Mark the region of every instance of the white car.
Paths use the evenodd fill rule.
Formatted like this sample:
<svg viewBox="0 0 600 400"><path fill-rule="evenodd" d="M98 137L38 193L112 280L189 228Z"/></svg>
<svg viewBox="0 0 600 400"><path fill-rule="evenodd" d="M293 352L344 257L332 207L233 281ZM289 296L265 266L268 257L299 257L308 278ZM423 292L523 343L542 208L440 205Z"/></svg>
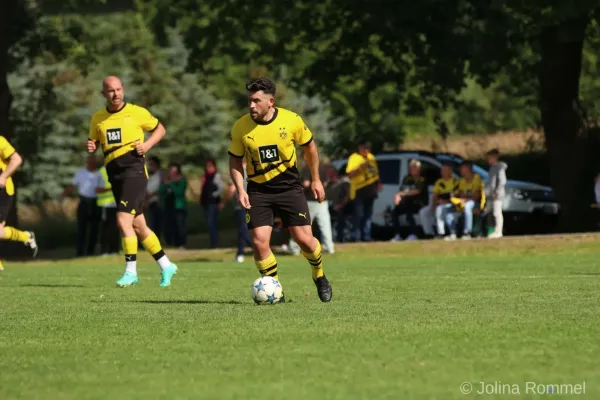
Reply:
<svg viewBox="0 0 600 400"><path fill-rule="evenodd" d="M422 173L428 185L430 201L433 195L432 191L435 181L440 178L440 170L443 163L448 162L454 164L454 177L459 178L459 166L463 159L458 155L446 153L434 153L422 151L399 151L401 152L380 153L375 155L379 167L382 190L375 202L373 216L373 229L375 234L390 229L389 213L394 207L393 203L394 195L398 190L404 177L408 174L408 165L411 159L415 159L421 162ZM559 210L559 205L550 187L545 186L534 183L512 180L507 180L506 189L506 195L503 205L506 233L527 233L544 232L552 229L555 224ZM485 182L488 178L488 170L474 163L474 172L480 175ZM347 160L336 160L331 163L339 171L345 171ZM404 216L401 225L407 224ZM510 164L506 174L510 176ZM417 214L416 221L421 225Z"/></svg>

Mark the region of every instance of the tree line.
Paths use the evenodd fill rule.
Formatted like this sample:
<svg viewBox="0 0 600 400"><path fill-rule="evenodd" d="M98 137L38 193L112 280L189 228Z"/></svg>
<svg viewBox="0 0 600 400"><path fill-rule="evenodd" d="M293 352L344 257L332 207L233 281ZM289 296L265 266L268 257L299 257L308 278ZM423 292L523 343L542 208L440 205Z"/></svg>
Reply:
<svg viewBox="0 0 600 400"><path fill-rule="evenodd" d="M552 182L563 207L563 230L582 229L588 219L588 197L591 176L596 172L595 156L599 148L595 128L600 114L598 60L600 45L597 1L585 0L576 2L542 0L522 1L426 0L420 2L375 0L371 2L339 0L280 2L273 0L183 0L175 3L167 0L103 1L71 0L67 1L7 2L1 6L3 34L0 44L0 130L12 139L29 161L19 177L22 200L37 201L55 195L82 162L81 143L87 134L89 116L101 106L100 80L111 73L123 77L129 100L152 109L165 123L170 133L157 155L196 167L207 156L225 157L230 126L245 110L244 81L250 76L269 75L279 84L282 104L303 114L321 141L325 152L334 157L346 155L360 136L370 135L377 150L395 148L407 135L435 132L443 137L453 134L544 128Z"/></svg>

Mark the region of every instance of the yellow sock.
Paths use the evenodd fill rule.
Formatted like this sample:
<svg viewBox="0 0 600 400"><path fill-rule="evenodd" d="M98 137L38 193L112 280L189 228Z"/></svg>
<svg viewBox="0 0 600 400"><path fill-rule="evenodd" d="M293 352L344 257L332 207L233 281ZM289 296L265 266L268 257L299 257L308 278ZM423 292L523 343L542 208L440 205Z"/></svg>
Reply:
<svg viewBox="0 0 600 400"><path fill-rule="evenodd" d="M302 255L307 259L312 268L312 277L314 281L324 275L323 269L322 258L322 252L320 243L317 239L317 245L315 249L312 253L309 253L302 251Z"/></svg>
<svg viewBox="0 0 600 400"><path fill-rule="evenodd" d="M153 257L162 269L167 268L172 264L165 254L158 238L153 231L152 233L142 241L142 245Z"/></svg>
<svg viewBox="0 0 600 400"><path fill-rule="evenodd" d="M6 227L4 228L5 232L5 235L3 239L5 240L14 241L25 243L30 239L30 235L28 233L24 232L12 227Z"/></svg>
<svg viewBox="0 0 600 400"><path fill-rule="evenodd" d="M275 256L271 253L268 257L261 261L255 260L256 266L259 272L263 276L270 276L277 280L278 280L277 263Z"/></svg>
<svg viewBox="0 0 600 400"><path fill-rule="evenodd" d="M4 269L4 267L1 261L0 262L0 271L3 271Z"/></svg>

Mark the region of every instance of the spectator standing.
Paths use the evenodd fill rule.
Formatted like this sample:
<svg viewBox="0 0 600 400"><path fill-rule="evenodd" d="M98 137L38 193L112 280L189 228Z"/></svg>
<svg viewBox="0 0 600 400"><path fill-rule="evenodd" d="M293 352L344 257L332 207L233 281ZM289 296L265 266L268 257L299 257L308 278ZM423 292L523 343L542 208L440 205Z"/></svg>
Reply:
<svg viewBox="0 0 600 400"><path fill-rule="evenodd" d="M483 180L478 174L473 173L473 164L469 161L464 161L460 167L461 178L458 185L458 198L460 202L456 208L464 214L464 226L462 239L466 240L471 239L473 232L473 221L475 215L479 215L482 209L485 205L485 192Z"/></svg>
<svg viewBox="0 0 600 400"><path fill-rule="evenodd" d="M186 197L187 185L187 179L183 176L180 164L171 164L168 170L168 174L163 181L159 189L159 194L163 201L166 233L166 242L170 245L183 249L186 245L187 231L187 201Z"/></svg>
<svg viewBox="0 0 600 400"><path fill-rule="evenodd" d="M79 198L79 202L76 215L77 223L77 233L76 254L78 258L87 255L94 255L96 249L100 211L97 205L97 198L96 189L97 183L100 178L97 168L97 159L93 156L88 156L86 163L86 167L77 171L73 177L71 184L70 183L58 197L63 198L72 195L74 189L76 188Z"/></svg>
<svg viewBox="0 0 600 400"><path fill-rule="evenodd" d="M596 206L600 205L600 173L596 175L594 189L595 198Z"/></svg>
<svg viewBox="0 0 600 400"><path fill-rule="evenodd" d="M246 221L246 211L239 206L237 192L234 184L230 177L229 186L229 197L234 200L234 215L237 231L237 247L238 247L235 259L236 262L240 263L244 261L244 249L246 245L252 248L252 243ZM244 157L242 162L244 177L244 190L247 190L247 182L246 161Z"/></svg>
<svg viewBox="0 0 600 400"><path fill-rule="evenodd" d="M102 256L118 254L120 247L120 233L117 224L117 207L110 182L107 174L106 169L103 165L99 170L99 175L96 187L97 199L97 204L101 211L101 222L100 247Z"/></svg>
<svg viewBox="0 0 600 400"><path fill-rule="evenodd" d="M333 168L328 168L329 182L325 188L326 194L326 198L329 199L330 207L330 214L335 217L335 241L340 242L344 242L344 235L347 217L352 215L352 204L350 200L350 180L345 174L341 179L337 171Z"/></svg>
<svg viewBox="0 0 600 400"><path fill-rule="evenodd" d="M441 169L441 178L436 181L433 190L434 194L431 206L435 214L438 238L445 235L445 223L450 229L450 234L445 240L452 240L456 239L456 234L454 221L455 215L455 200L454 195L458 189L458 180L453 177L453 173L452 164L444 163Z"/></svg>
<svg viewBox="0 0 600 400"><path fill-rule="evenodd" d="M506 175L507 163L499 161L500 153L498 149L493 149L487 153L487 160L490 167L487 183L485 190L488 197L488 202L486 208L486 213L493 216L494 221L493 225L495 230L487 237L492 239L503 237L503 215L502 208L505 195L505 188L507 179Z"/></svg>
<svg viewBox="0 0 600 400"><path fill-rule="evenodd" d="M399 218L402 215L406 215L409 225L409 234L406 239L409 240L417 240L415 214L419 213L421 209L427 205L428 201L428 189L424 177L421 176L421 163L417 160L411 160L409 164L409 174L404 179L401 186L395 196L394 201L395 207L392 214L393 222L396 234L391 241L398 241L402 240Z"/></svg>
<svg viewBox="0 0 600 400"><path fill-rule="evenodd" d="M160 187L165 177L165 175L161 169L161 162L159 158L155 156L149 158L148 165L149 178L147 183L146 198L148 225L155 233L157 237L161 238L163 221L162 208L159 193Z"/></svg>
<svg viewBox="0 0 600 400"><path fill-rule="evenodd" d="M361 141L358 146L358 152L352 154L348 160L346 171L350 179L351 189L350 197L353 202L353 241L372 241L371 230L373 209L373 205L381 188L378 165L373 154L371 152L371 144L367 141Z"/></svg>
<svg viewBox="0 0 600 400"><path fill-rule="evenodd" d="M205 172L202 178L201 195L200 202L203 208L209 232L210 244L210 248L216 248L218 245L218 231L217 220L219 209L222 208L221 197L224 187L222 178L217 169L216 162L214 159L208 159L205 163Z"/></svg>
<svg viewBox="0 0 600 400"><path fill-rule="evenodd" d="M307 202L312 225L316 221L321 237L322 248L330 254L334 254L335 252L331 222L331 215L329 209L329 202L327 199L320 203L315 199L314 194L311 188L311 173L309 167L305 166L302 171L301 178L303 181L304 192ZM322 181L325 188L330 184L329 179L328 169L327 165L321 162L319 165L319 175ZM293 254L299 255L301 250L298 244L291 238L289 242L289 247Z"/></svg>

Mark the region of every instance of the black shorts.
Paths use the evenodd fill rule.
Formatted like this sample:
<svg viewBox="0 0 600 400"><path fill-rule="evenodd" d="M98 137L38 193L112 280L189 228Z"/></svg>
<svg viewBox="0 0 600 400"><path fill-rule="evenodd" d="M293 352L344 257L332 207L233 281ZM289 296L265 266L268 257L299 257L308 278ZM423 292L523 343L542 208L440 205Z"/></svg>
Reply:
<svg viewBox="0 0 600 400"><path fill-rule="evenodd" d="M284 228L292 226L302 226L311 225L311 218L308 209L307 200L301 187L293 187L289 190L278 193L270 193L252 192L248 194L251 207L246 214L246 221L249 229L265 226L273 226L275 214L280 217Z"/></svg>
<svg viewBox="0 0 600 400"><path fill-rule="evenodd" d="M148 179L144 176L137 176L135 177L109 178L117 207L117 212L124 212L136 215L142 215L145 201L147 184Z"/></svg>
<svg viewBox="0 0 600 400"><path fill-rule="evenodd" d="M5 189L0 189L0 224L4 224L13 205L14 200L14 196L8 195Z"/></svg>

